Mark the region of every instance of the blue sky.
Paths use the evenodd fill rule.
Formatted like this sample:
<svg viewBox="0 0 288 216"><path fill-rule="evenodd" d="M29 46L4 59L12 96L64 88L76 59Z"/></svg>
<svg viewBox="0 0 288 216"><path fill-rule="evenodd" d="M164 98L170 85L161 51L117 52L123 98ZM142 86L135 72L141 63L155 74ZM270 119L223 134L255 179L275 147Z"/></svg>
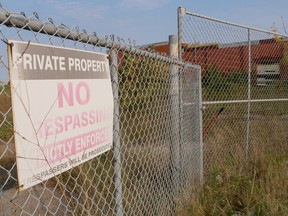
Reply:
<svg viewBox="0 0 288 216"><path fill-rule="evenodd" d="M287 12L288 4L288 0L243 0L239 1L227 0L120 0L116 1L108 0L13 0L2 0L1 3L3 7L9 11L16 12L25 12L27 16L31 15L35 10L43 21L51 16L56 24L63 23L70 27L78 25L81 29L85 29L89 32L96 32L98 36L114 34L126 40L129 38L136 41L137 45L168 40L168 35L177 34L177 8L181 6L185 7L189 12L193 12L220 19L263 29L270 30L274 22L280 31L282 31L281 15L288 25L288 16Z"/></svg>
<svg viewBox="0 0 288 216"><path fill-rule="evenodd" d="M227 0L120 0L116 1L108 0L12 0L0 0L3 7L10 12L24 12L28 17L32 15L35 10L38 13L41 20L46 21L49 17L53 18L55 24L59 25L62 23L72 28L78 25L81 30L86 29L88 33L96 32L99 37L113 34L122 38L126 41L129 39L136 41L136 45L140 45L163 41L167 41L169 35L173 34L177 35L177 8L180 6L185 7L188 11L232 22L241 24L266 30L271 30L274 22L278 30L284 34L281 16L286 24L288 30L288 15L287 11L288 5L288 0L243 0L239 1ZM8 80L8 74L0 70L0 80Z"/></svg>

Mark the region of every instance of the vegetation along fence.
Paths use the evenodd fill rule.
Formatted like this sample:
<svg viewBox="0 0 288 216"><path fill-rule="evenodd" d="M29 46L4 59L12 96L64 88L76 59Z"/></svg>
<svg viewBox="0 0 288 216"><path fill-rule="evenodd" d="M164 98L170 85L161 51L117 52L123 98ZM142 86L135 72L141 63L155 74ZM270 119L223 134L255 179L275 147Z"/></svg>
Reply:
<svg viewBox="0 0 288 216"><path fill-rule="evenodd" d="M193 187L201 184L203 171L202 167L202 135L200 106L201 102L200 73L200 68L191 64L186 64L176 59L178 43L176 37L170 37L170 57L163 56L143 49L136 48L113 36L102 39L98 38L96 34L88 34L85 30L81 31L77 28L71 29L64 25L56 25L51 18L42 22L36 12L29 18L23 13L12 13L0 8L0 35L1 39L0 54L0 65L2 81L0 87L0 213L6 215L165 215L175 214L185 204L184 200L191 199ZM51 179L42 181L40 176L36 176L33 180L42 182L23 191L19 190L23 185L18 184L16 159L20 157L15 150L15 137L28 142L29 138L14 130L11 100L11 96L17 94L16 87L7 81L9 72L8 65L7 46L8 40L21 41L26 42L27 46L18 59L29 57L25 53L29 51L29 44L43 44L49 47L62 47L108 54L109 60L114 101L113 132L113 145L112 149L92 159L58 175L54 175ZM35 113L29 109L26 114L31 119ZM59 168L49 164L52 173ZM217 111L218 105L215 109L210 109L210 115ZM22 158L22 161L35 160L35 158ZM44 87L40 87L37 91L41 92L45 91ZM38 137L39 129L32 135ZM23 151L30 147L22 145ZM40 148L42 142L35 145ZM31 95L27 94L28 102Z"/></svg>
<svg viewBox="0 0 288 216"><path fill-rule="evenodd" d="M253 160L261 154L270 154L275 155L287 152L288 148L288 63L288 36L272 32L264 31L188 12L185 8L178 8L178 23L179 55L184 60L201 66L202 74L203 128L204 176L218 172L221 167L243 167L246 160Z"/></svg>
<svg viewBox="0 0 288 216"><path fill-rule="evenodd" d="M178 8L178 42L175 36L169 36L169 57L155 53L145 48L138 48L112 35L105 38L99 38L96 33L90 34L78 28L73 29L63 25L56 25L52 19L42 21L36 12L29 18L23 13L12 13L0 8L0 71L1 82L0 87L0 211L5 215L176 215L190 202L195 187L210 179L211 174L216 174L223 168L229 169L242 168L250 161L263 154L272 156L288 152L288 108L288 36L239 25L188 12L183 8ZM22 191L18 181L16 160L21 157L15 150L15 142L16 138L29 142L29 138L14 129L11 100L17 93L17 88L8 81L9 68L7 47L10 40L26 42L27 46L18 59L25 58L26 53L30 52L29 45L41 44L47 47L59 47L88 52L107 54L114 102L113 121L113 142L112 149L87 161L72 168L47 180L35 177L40 183ZM34 114L29 108L26 114L31 120ZM36 143L38 147L47 145L45 139L43 143ZM40 126L33 136L39 137ZM22 158L22 161L35 160L35 158ZM59 168L49 164L52 171ZM154 43L153 47L156 51L158 45ZM43 87L39 92L46 91Z"/></svg>

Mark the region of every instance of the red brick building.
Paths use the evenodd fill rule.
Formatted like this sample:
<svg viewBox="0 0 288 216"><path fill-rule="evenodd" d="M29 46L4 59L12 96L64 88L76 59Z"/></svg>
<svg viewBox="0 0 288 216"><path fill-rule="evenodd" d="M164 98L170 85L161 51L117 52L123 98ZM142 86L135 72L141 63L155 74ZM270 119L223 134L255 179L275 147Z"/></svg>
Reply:
<svg viewBox="0 0 288 216"><path fill-rule="evenodd" d="M203 74L207 73L212 67L220 71L225 75L232 72L237 73L247 73L248 69L248 61L249 57L248 46L248 42L228 44L194 44L190 45L186 44L182 44L183 52L182 57L184 61L187 61L201 66ZM283 43L277 41L273 39L267 39L265 40L251 41L251 65L252 73L254 78L264 76L270 76L271 79L288 79L287 66L283 62L284 48ZM169 48L167 41L162 43L156 43L151 45L157 52L168 53Z"/></svg>

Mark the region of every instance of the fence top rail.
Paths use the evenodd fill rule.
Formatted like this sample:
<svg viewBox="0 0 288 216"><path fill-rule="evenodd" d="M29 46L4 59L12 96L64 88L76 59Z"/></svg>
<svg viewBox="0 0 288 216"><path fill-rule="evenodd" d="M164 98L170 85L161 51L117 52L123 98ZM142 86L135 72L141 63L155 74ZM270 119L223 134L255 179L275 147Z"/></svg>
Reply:
<svg viewBox="0 0 288 216"><path fill-rule="evenodd" d="M115 49L119 51L127 52L145 57L147 57L167 63L172 64L184 67L184 68L188 67L198 69L199 66L188 63L183 62L176 59L145 50L140 49L132 46L133 45L122 44L113 38L115 37L111 35L111 39L106 38L104 39L97 37L96 33L90 34L86 32L79 32L79 30L73 30L66 26L62 25L58 26L52 22L44 21L46 22L41 21L38 17L32 18L27 18L24 14L18 13L10 13L5 10L0 8L0 24L4 25L8 27L14 27L45 34L51 36L63 38L70 40L76 41L110 49Z"/></svg>
<svg viewBox="0 0 288 216"><path fill-rule="evenodd" d="M201 15L199 14L186 11L185 14L200 18L221 23L233 26L243 28L260 32L271 34L279 36L288 38L288 35L275 32L271 31L264 30L247 26L239 24L233 23L234 22L229 22L219 19L214 18L207 16Z"/></svg>

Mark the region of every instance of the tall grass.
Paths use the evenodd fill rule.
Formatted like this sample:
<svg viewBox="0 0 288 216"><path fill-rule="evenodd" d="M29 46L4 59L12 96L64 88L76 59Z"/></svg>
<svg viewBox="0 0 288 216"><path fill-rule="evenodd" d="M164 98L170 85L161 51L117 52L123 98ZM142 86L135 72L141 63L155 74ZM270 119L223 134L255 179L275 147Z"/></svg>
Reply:
<svg viewBox="0 0 288 216"><path fill-rule="evenodd" d="M205 183L203 188L196 192L192 200L190 199L189 207L178 212L178 215L218 215L225 215L238 216L243 215L256 216L284 216L288 215L288 147L287 140L288 136L287 127L288 121L287 109L285 109L286 101L280 104L277 102L265 104L253 104L250 121L250 134L248 154L246 159L245 155L246 135L246 124L245 107L230 105L225 106L223 114L204 136L204 157ZM210 107L206 116L204 115L204 122L211 114L219 109L219 105L215 105Z"/></svg>
<svg viewBox="0 0 288 216"><path fill-rule="evenodd" d="M253 160L249 161L245 169L232 169L228 166L224 169L216 169L210 173L209 179L202 190L195 196L186 212L181 212L182 215L236 215L256 215L283 216L288 215L288 166L287 153L281 154L259 154L259 156Z"/></svg>

